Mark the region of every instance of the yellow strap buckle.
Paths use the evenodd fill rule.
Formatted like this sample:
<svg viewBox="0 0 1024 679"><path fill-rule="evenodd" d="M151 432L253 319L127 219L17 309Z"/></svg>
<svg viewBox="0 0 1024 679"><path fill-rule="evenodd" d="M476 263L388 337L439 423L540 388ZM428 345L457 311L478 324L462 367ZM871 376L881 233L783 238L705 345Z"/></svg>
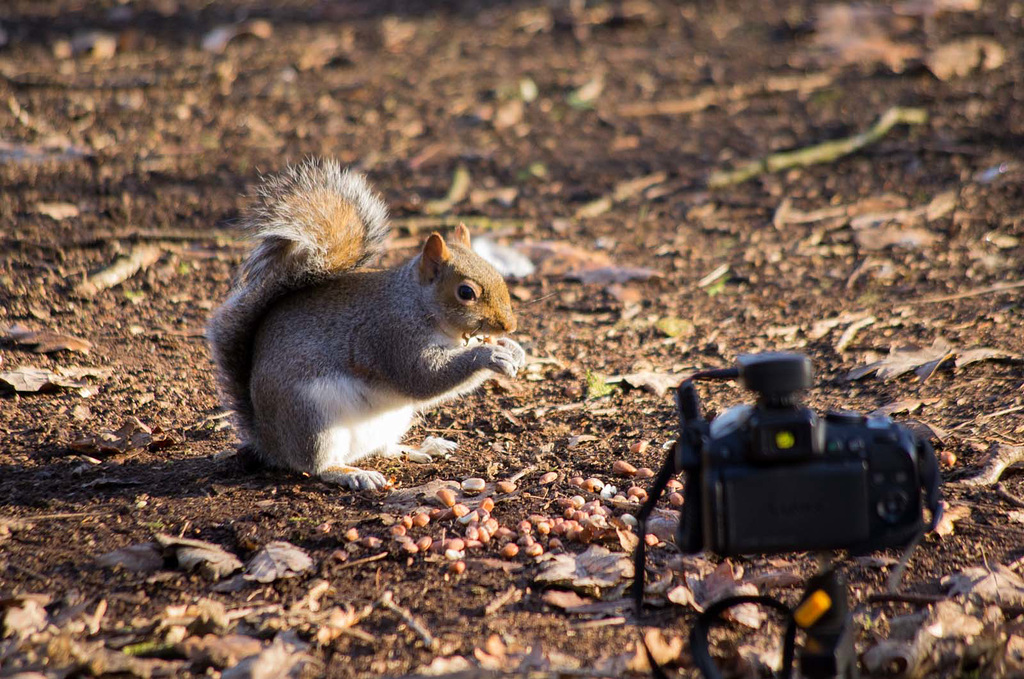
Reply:
<svg viewBox="0 0 1024 679"><path fill-rule="evenodd" d="M794 612L794 618L797 624L802 628L808 628L818 621L832 606L832 600L826 592L821 590L815 590L805 601L800 604Z"/></svg>

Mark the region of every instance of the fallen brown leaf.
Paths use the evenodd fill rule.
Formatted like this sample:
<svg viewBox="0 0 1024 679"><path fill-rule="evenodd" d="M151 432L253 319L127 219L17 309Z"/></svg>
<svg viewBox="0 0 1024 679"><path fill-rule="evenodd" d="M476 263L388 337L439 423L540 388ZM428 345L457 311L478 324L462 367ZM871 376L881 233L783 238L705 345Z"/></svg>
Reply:
<svg viewBox="0 0 1024 679"><path fill-rule="evenodd" d="M931 376L939 365L955 356L956 352L952 345L942 337L937 337L930 347L922 349L918 348L891 348L888 356L884 359L850 371L846 377L850 380L858 380L873 374L884 380L890 380L913 371L924 381Z"/></svg>
<svg viewBox="0 0 1024 679"><path fill-rule="evenodd" d="M268 583L279 579L295 577L313 566L313 562L306 552L286 541L276 541L266 544L249 562L247 568L246 579L263 583Z"/></svg>
<svg viewBox="0 0 1024 679"><path fill-rule="evenodd" d="M215 544L203 541L176 537L163 534L156 534L155 539L164 549L166 554L170 553L175 556L180 567L187 571L198 570L206 576L214 580L227 576L242 568L242 563L233 555Z"/></svg>
<svg viewBox="0 0 1024 679"><path fill-rule="evenodd" d="M583 592L599 592L601 588L613 587L624 579L632 578L634 571L632 562L628 556L611 552L607 549L598 545L593 545L584 552L578 555L568 554L555 555L543 565L543 570L534 578L537 582L568 586Z"/></svg>

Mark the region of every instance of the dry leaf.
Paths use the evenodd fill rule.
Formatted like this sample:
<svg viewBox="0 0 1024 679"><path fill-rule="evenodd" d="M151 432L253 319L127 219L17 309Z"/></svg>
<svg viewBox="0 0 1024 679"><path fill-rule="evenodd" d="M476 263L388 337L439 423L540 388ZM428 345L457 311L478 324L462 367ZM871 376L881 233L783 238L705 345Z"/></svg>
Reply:
<svg viewBox="0 0 1024 679"><path fill-rule="evenodd" d="M891 402L869 413L870 417L890 417L894 415L905 413L910 414L915 412L923 405L932 405L938 402L939 398L929 398L923 399L910 398L906 399L902 399Z"/></svg>
<svg viewBox="0 0 1024 679"><path fill-rule="evenodd" d="M947 576L942 579L942 585L949 590L950 597L961 597L982 608L989 605L997 605L1003 608L1019 609L1024 608L1024 580L1013 571L1001 564L996 564L993 568L979 567L971 567L957 574Z"/></svg>
<svg viewBox="0 0 1024 679"><path fill-rule="evenodd" d="M742 581L743 568L735 567L727 558L701 581L694 579L691 585L697 605L702 610L711 604L728 597L742 595L756 595L760 592L754 584ZM755 604L742 604L728 609L722 616L754 629L759 628L763 622L765 615Z"/></svg>
<svg viewBox="0 0 1024 679"><path fill-rule="evenodd" d="M75 217L80 214L78 207L71 203L55 202L41 202L34 205L35 212L47 216L56 221L61 221L65 219Z"/></svg>
<svg viewBox="0 0 1024 679"><path fill-rule="evenodd" d="M684 645L682 637L673 636L670 640L666 638L660 629L654 628L645 631L643 641L654 660L661 667L677 662L680 658ZM633 672L648 673L652 670L645 649L639 641L636 645L636 651L626 668Z"/></svg>
<svg viewBox="0 0 1024 679"><path fill-rule="evenodd" d="M45 628L49 619L45 607L50 602L50 595L27 594L15 596L10 598L0 599L0 611L3 611L2 624L0 624L0 638L16 637L20 639L28 636Z"/></svg>
<svg viewBox="0 0 1024 679"><path fill-rule="evenodd" d="M300 676L303 668L312 658L294 645L284 643L279 636L270 646L258 654L247 657L238 664L224 671L221 675L222 679L283 679Z"/></svg>
<svg viewBox="0 0 1024 679"><path fill-rule="evenodd" d="M988 361L1003 361L1018 362L1024 360L1024 356L1010 352L995 348L987 347L980 347L960 352L957 357L955 363L955 368L962 368L977 362Z"/></svg>
<svg viewBox="0 0 1024 679"><path fill-rule="evenodd" d="M955 356L956 352L952 346L943 337L937 337L930 347L924 349L910 348L891 348L888 356L884 359L850 371L846 377L850 380L858 380L873 374L884 380L890 380L913 371L924 381L931 376L939 365Z"/></svg>
<svg viewBox="0 0 1024 679"><path fill-rule="evenodd" d="M295 577L313 566L312 560L305 551L286 541L274 541L264 546L249 562L247 568L246 579L263 583L268 583L279 579Z"/></svg>
<svg viewBox="0 0 1024 679"><path fill-rule="evenodd" d="M854 241L862 250L871 251L876 251L891 247L921 248L933 245L939 238L935 233L920 227L907 227L894 224L865 228L854 232Z"/></svg>
<svg viewBox="0 0 1024 679"><path fill-rule="evenodd" d="M966 77L979 67L984 70L993 70L1002 66L1006 60L1006 51L1001 44L991 38L977 36L956 40L934 49L925 58L925 64L936 77L944 81L959 77Z"/></svg>
<svg viewBox="0 0 1024 679"><path fill-rule="evenodd" d="M242 568L242 563L233 555L215 544L203 541L183 538L178 538L163 534L156 534L155 539L165 549L165 554L170 553L174 555L180 567L188 571L197 569L207 577L216 580L231 574Z"/></svg>
<svg viewBox="0 0 1024 679"><path fill-rule="evenodd" d="M620 284L635 281L647 281L662 277L661 273L652 269L640 267L631 267L612 266L569 271L563 276L567 280L578 281L585 284Z"/></svg>
<svg viewBox="0 0 1024 679"><path fill-rule="evenodd" d="M109 552L97 558L97 562L102 566L109 567L119 566L129 571L142 572L149 572L161 569L164 564L164 560L162 550L159 544L155 542L145 542Z"/></svg>
<svg viewBox="0 0 1024 679"><path fill-rule="evenodd" d="M211 666L218 669L222 669L236 665L244 658L260 653L263 648L263 643L258 639L244 635L234 634L222 636L208 634L201 637L190 637L176 645L176 650L201 668Z"/></svg>
<svg viewBox="0 0 1024 679"><path fill-rule="evenodd" d="M19 393L33 393L53 390L57 388L77 388L84 387L87 383L74 375L62 374L45 369L30 367L20 367L12 371L0 372L0 383ZM61 373L71 372L75 369L61 369Z"/></svg>
<svg viewBox="0 0 1024 679"><path fill-rule="evenodd" d="M129 417L123 426L115 431L104 431L100 433L80 438L70 444L70 448L76 452L103 457L145 448L156 450L168 447L178 442L177 437L169 432L165 432L159 427L150 428L135 417Z"/></svg>
<svg viewBox="0 0 1024 679"><path fill-rule="evenodd" d="M971 509L965 505L955 505L946 507L940 520L933 531L940 536L946 536L952 534L954 530L954 524L958 521L970 517L971 513Z"/></svg>
<svg viewBox="0 0 1024 679"><path fill-rule="evenodd" d="M676 388L683 379L682 374L661 373L649 371L643 371L626 375L613 376L606 378L605 384L626 384L633 388L643 389L662 397L667 392Z"/></svg>
<svg viewBox="0 0 1024 679"><path fill-rule="evenodd" d="M584 552L578 555L568 554L555 555L544 564L542 572L534 579L538 582L568 586L583 592L597 592L601 589L615 586L624 579L632 578L634 573L633 564L628 556L611 552L607 549L598 545L593 545Z"/></svg>
<svg viewBox="0 0 1024 679"><path fill-rule="evenodd" d="M548 604L557 608L566 609L584 605L592 602L591 599L582 597L572 591L558 590L551 589L544 592L542 596L543 601Z"/></svg>
<svg viewBox="0 0 1024 679"><path fill-rule="evenodd" d="M910 43L897 41L894 35L904 32L900 17L894 16L889 8L873 5L834 4L820 7L815 20L815 34L813 40L815 47L829 55L833 61L842 64L856 64L871 65L877 63L886 64L893 72L900 72L904 69L906 62L920 57L921 49Z"/></svg>

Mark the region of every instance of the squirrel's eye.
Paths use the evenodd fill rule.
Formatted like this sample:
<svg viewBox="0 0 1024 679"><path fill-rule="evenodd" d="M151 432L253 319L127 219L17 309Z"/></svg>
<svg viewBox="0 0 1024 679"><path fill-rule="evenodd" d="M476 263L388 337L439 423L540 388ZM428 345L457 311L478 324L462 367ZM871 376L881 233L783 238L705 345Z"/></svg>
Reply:
<svg viewBox="0 0 1024 679"><path fill-rule="evenodd" d="M461 284L456 291L459 299L466 302L474 301L476 298L476 292L469 284Z"/></svg>

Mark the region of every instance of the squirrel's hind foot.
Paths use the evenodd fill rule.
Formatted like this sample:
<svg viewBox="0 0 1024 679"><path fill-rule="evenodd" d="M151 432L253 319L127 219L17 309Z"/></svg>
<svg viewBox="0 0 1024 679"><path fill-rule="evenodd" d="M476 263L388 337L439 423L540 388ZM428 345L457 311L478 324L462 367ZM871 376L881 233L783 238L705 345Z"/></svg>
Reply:
<svg viewBox="0 0 1024 679"><path fill-rule="evenodd" d="M381 490L388 489L391 485L380 471L365 470L349 466L338 466L329 468L319 473L318 477L324 481L341 485L351 490Z"/></svg>

